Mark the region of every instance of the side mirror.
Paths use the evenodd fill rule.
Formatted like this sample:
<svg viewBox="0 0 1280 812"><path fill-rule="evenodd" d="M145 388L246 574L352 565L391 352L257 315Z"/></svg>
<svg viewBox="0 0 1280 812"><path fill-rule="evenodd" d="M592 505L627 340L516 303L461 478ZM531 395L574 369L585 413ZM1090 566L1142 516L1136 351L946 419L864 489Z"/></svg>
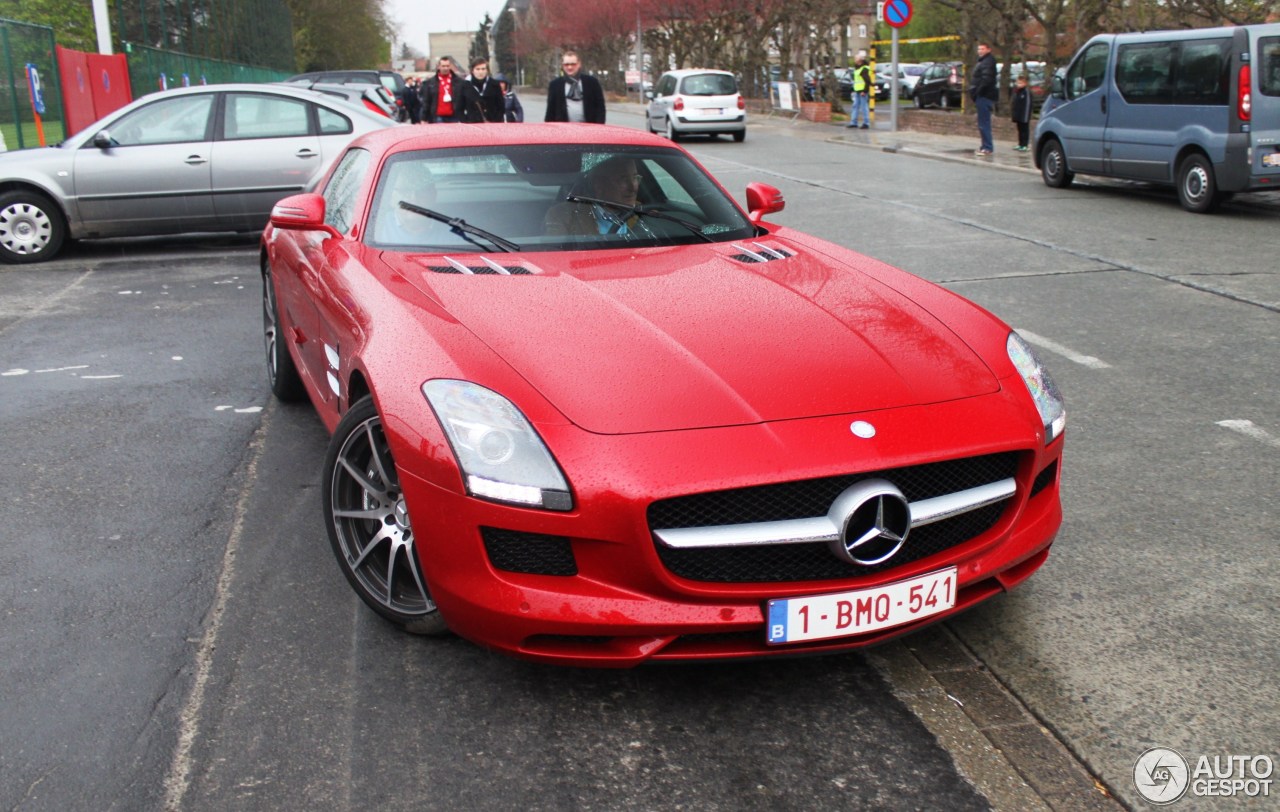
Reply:
<svg viewBox="0 0 1280 812"><path fill-rule="evenodd" d="M106 149L112 146L112 139L108 130L101 130L93 136L92 142L95 147L102 149Z"/></svg>
<svg viewBox="0 0 1280 812"><path fill-rule="evenodd" d="M325 223L325 199L318 193L305 193L287 197L279 201L272 209L269 221L274 228L285 230L316 230L323 231L334 237L341 237L337 230Z"/></svg>
<svg viewBox="0 0 1280 812"><path fill-rule="evenodd" d="M649 100L653 100L657 94L652 90L645 90L644 93L645 98Z"/></svg>
<svg viewBox="0 0 1280 812"><path fill-rule="evenodd" d="M1065 99L1065 90L1063 78L1061 74L1055 74L1052 79L1051 94L1052 97L1060 99Z"/></svg>
<svg viewBox="0 0 1280 812"><path fill-rule="evenodd" d="M748 184L746 191L747 204L750 222L757 225L765 215L783 210L785 206L785 200L781 191L774 187L763 183L753 182Z"/></svg>

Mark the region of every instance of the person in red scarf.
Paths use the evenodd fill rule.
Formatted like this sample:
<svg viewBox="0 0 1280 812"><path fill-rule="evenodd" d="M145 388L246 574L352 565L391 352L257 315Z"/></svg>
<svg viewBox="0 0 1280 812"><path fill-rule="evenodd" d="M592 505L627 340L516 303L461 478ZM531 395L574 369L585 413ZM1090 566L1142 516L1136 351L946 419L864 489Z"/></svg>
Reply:
<svg viewBox="0 0 1280 812"><path fill-rule="evenodd" d="M435 75L423 83L421 91L423 103L422 120L429 123L465 121L469 84L463 76L454 71L452 57L443 55L438 61Z"/></svg>

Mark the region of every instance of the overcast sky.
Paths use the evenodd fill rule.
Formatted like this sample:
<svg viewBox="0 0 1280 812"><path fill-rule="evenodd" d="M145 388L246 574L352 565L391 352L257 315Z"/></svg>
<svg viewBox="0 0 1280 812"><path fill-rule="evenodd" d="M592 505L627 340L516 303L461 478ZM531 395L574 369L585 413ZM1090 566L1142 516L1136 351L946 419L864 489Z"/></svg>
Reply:
<svg viewBox="0 0 1280 812"><path fill-rule="evenodd" d="M386 6L388 13L398 32L394 52L398 58L401 43L406 43L423 54L428 52L429 33L433 31L475 32L487 13L496 19L506 0L387 0Z"/></svg>

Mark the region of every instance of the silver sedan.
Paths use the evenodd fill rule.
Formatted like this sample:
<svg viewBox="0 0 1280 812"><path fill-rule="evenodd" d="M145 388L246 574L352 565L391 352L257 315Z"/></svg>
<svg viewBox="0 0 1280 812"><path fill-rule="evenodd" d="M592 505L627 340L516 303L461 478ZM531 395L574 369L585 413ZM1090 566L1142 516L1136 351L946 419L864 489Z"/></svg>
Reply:
<svg viewBox="0 0 1280 812"><path fill-rule="evenodd" d="M12 263L40 262L54 257L68 239L168 234L201 231L252 231L264 228L275 201L304 190L323 174L350 141L367 132L395 125L394 121L338 99L303 89L277 85L225 84L167 90L142 97L65 140L60 146L0 153L0 261Z"/></svg>

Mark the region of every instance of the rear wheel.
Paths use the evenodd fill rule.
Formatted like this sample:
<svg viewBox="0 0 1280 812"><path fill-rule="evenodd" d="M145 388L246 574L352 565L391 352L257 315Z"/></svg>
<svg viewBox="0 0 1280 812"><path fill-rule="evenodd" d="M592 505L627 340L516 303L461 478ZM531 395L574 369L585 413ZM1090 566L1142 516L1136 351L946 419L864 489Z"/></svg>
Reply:
<svg viewBox="0 0 1280 812"><path fill-rule="evenodd" d="M946 92L945 91L939 94L939 107L942 109L948 109L949 105L949 100Z"/></svg>
<svg viewBox="0 0 1280 812"><path fill-rule="evenodd" d="M1221 200L1221 196L1217 190L1214 172L1211 164L1205 156L1198 153L1193 153L1185 158L1179 166L1177 178L1177 187L1179 199L1185 210L1195 213L1207 213L1213 211Z"/></svg>
<svg viewBox="0 0 1280 812"><path fill-rule="evenodd" d="M733 140L736 142L741 143L745 140L746 134L745 128L744 130L733 132Z"/></svg>
<svg viewBox="0 0 1280 812"><path fill-rule="evenodd" d="M346 412L332 437L325 457L323 503L329 538L341 570L362 600L379 615L414 634L441 634L448 629L427 589L416 552L415 537L399 482L399 477L379 415L371 397L366 395Z"/></svg>
<svg viewBox="0 0 1280 812"><path fill-rule="evenodd" d="M1047 186L1054 188L1064 188L1070 185L1074 178L1074 174L1068 170L1065 155L1059 142L1055 139L1050 139L1041 150L1041 164L1042 176Z"/></svg>
<svg viewBox="0 0 1280 812"><path fill-rule="evenodd" d="M673 142L679 141L681 136L674 126L674 125L669 115L666 120L666 127L665 134L668 139Z"/></svg>
<svg viewBox="0 0 1280 812"><path fill-rule="evenodd" d="M66 234L66 224L58 207L50 199L39 193L21 190L0 195L0 261L19 264L39 262L52 259L62 247Z"/></svg>

